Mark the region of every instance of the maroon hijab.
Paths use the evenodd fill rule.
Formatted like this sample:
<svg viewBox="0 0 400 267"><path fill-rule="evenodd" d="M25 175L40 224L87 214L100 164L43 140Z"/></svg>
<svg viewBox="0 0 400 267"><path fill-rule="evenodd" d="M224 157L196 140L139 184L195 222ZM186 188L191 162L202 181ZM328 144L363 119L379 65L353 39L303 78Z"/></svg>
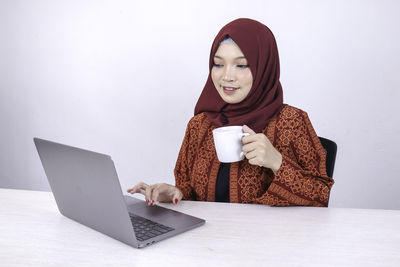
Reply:
<svg viewBox="0 0 400 267"><path fill-rule="evenodd" d="M233 21L222 28L214 40L210 54L209 67L210 72L204 88L195 107L195 115L205 112L212 124L218 127L222 126L241 125L245 124L258 133L262 132L269 122L283 107L283 94L281 85L279 80L280 72L279 59L277 47L275 39L268 27L254 20L242 18ZM211 71L213 63L213 59L221 41L225 39L228 35L240 48L247 60L253 77L253 85L248 95L242 102L234 104L228 104L221 98L214 85L211 78Z"/></svg>

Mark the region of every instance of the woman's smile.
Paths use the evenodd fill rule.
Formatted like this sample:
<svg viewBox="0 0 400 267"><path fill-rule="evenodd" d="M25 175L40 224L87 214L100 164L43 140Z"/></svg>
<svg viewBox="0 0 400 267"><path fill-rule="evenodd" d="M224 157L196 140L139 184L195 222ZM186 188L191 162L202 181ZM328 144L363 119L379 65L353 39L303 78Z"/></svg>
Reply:
<svg viewBox="0 0 400 267"><path fill-rule="evenodd" d="M223 90L224 93L230 95L234 94L236 91L240 89L240 87L232 87L222 86Z"/></svg>

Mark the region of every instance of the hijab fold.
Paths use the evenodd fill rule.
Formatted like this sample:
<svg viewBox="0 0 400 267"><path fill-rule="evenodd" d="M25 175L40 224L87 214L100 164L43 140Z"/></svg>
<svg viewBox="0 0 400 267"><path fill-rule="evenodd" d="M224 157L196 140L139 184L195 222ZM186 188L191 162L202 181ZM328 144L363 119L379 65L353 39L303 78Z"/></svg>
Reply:
<svg viewBox="0 0 400 267"><path fill-rule="evenodd" d="M283 108L283 96L282 87L279 80L280 72L279 57L275 39L269 28L261 23L250 19L242 18L233 21L223 27L217 35L212 45L209 62L209 73L207 81L195 107L195 115L204 112L213 125L218 127L236 125L247 125L258 133L262 132L265 128L270 120ZM211 71L213 64L213 59L221 41L229 36L237 44L243 53L247 60L253 77L253 84L249 93L245 99L239 103L234 104L230 104L226 102L221 98L214 85L211 78Z"/></svg>

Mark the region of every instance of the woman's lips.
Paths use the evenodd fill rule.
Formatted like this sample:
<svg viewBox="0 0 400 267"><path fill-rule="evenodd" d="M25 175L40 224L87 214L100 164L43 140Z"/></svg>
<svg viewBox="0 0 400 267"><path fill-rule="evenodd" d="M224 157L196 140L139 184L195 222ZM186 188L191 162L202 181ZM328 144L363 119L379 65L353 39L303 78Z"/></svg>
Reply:
<svg viewBox="0 0 400 267"><path fill-rule="evenodd" d="M224 93L230 95L235 93L239 88L240 87L227 87L223 86L222 88L223 88Z"/></svg>

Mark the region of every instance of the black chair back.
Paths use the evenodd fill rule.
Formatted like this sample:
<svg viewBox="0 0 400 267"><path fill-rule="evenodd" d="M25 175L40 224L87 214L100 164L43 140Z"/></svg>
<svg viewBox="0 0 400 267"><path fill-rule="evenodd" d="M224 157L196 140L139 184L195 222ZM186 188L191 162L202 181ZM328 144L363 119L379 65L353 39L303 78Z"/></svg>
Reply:
<svg viewBox="0 0 400 267"><path fill-rule="evenodd" d="M319 137L320 141L326 152L326 163L327 175L332 178L334 169L336 156L337 150L337 146L335 142L331 140L321 137Z"/></svg>

